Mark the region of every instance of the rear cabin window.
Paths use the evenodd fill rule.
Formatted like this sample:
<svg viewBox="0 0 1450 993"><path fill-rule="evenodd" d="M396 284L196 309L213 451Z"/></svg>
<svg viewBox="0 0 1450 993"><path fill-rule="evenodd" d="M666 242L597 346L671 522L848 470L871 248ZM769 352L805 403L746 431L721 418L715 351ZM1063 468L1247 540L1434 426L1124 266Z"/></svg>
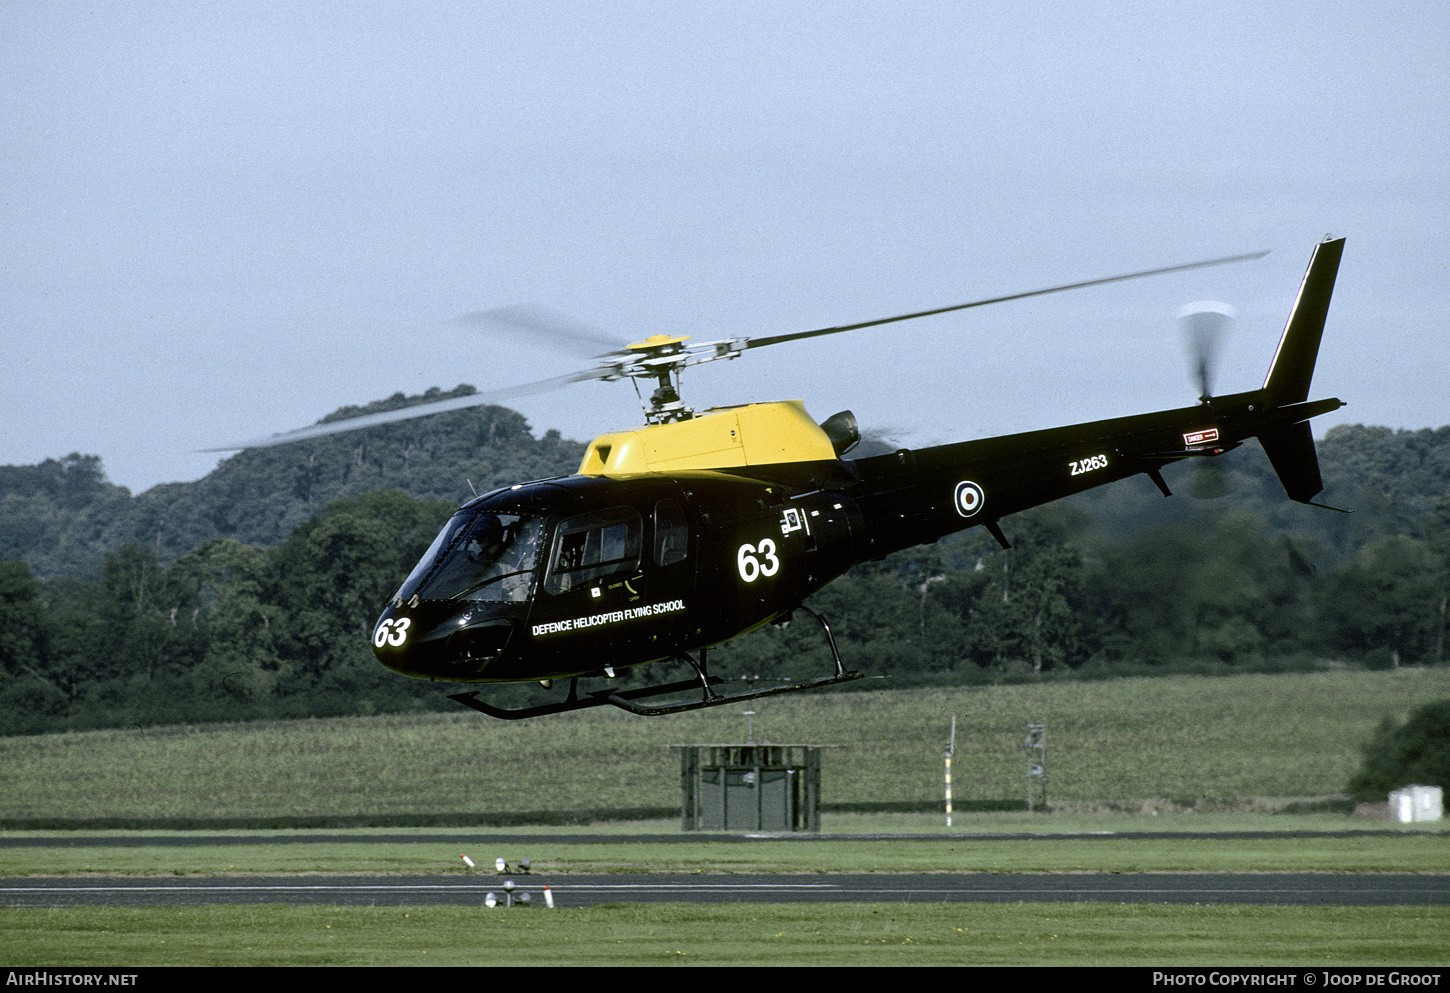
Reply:
<svg viewBox="0 0 1450 993"><path fill-rule="evenodd" d="M563 522L556 532L544 587L549 594L558 594L586 585L596 585L601 581L619 574L634 573L638 568L643 527L640 515L632 508L617 508L576 517Z"/></svg>
<svg viewBox="0 0 1450 993"><path fill-rule="evenodd" d="M688 542L688 530L684 515L678 503L672 499L664 499L656 504L654 514L654 560L656 565L667 566L684 560L687 556Z"/></svg>

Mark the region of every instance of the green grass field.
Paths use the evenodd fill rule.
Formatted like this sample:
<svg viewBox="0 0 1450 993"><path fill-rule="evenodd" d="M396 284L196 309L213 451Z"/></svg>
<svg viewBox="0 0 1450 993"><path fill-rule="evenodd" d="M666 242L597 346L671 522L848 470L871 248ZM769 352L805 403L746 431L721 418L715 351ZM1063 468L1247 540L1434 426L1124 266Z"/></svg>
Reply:
<svg viewBox="0 0 1450 993"><path fill-rule="evenodd" d="M381 829L338 831L285 845L131 846L137 832L95 830L99 820L460 815L481 825L509 813L669 808L678 804L678 758L668 744L740 741L745 720L731 708L655 721L596 711L520 723L495 722L467 713L95 732L0 739L0 819L52 818L104 838L88 847L0 848L0 875L460 872L470 830L480 835L475 860L530 858L541 872L824 872L890 870L977 872L1186 871L1450 872L1450 845L1440 825L1407 827L1326 812L1282 813L1287 802L1338 794L1358 764L1360 746L1380 721L1450 693L1450 669L1391 672L1139 680L815 695L756 701L756 740L831 744L822 769L826 803L931 806L941 795L942 758L951 714L957 715L956 797L961 807L1024 796L1024 724L1047 721L1050 814L958 812L949 831L940 813L825 813L822 831L843 835L897 833L921 836L898 844L842 837L726 842L665 842L679 830L675 819L560 827L395 829L403 841L371 842ZM289 965L1323 965L1442 966L1450 962L1450 909L1422 908L1024 904L604 905L583 909L496 911L474 908L215 907L0 909L0 960L10 966ZM1132 838L1144 832L1340 831L1370 829L1356 837ZM976 833L1035 833L1030 841L973 840ZM616 845L589 842L591 832L630 836ZM1128 835L1085 839L1067 833L1105 831ZM429 838L464 835L461 845Z"/></svg>
<svg viewBox="0 0 1450 993"><path fill-rule="evenodd" d="M1351 837L1153 838L1052 835L1021 842L944 835L896 842L843 837L737 842L654 840L648 834L626 843L585 842L551 829L522 842L497 841L493 834L454 843L431 840L428 832L413 832L417 841L365 841L369 832L352 832L315 842L304 833L281 833L287 844L127 845L131 833L111 832L113 843L78 847L8 847L0 850L0 875L159 875L309 873L387 873L472 875L459 856L466 853L482 866L501 856L512 864L528 857L537 873L605 872L741 873L928 872L1450 872L1450 838L1442 831L1405 829ZM1105 817L1099 829L1115 827L1127 817ZM1318 821L1319 829L1343 827L1325 817Z"/></svg>
<svg viewBox="0 0 1450 993"><path fill-rule="evenodd" d="M494 910L441 907L350 908L276 906L0 911L0 960L11 966L261 966L470 965L490 966L691 965L812 966L980 965L1097 966L1442 966L1449 960L1444 935L1450 932L1450 911L1445 908L1225 907L1035 903L1031 904L607 905L571 910Z"/></svg>
<svg viewBox="0 0 1450 993"><path fill-rule="evenodd" d="M1025 798L1025 723L1046 721L1050 802L1062 809L1092 810L1097 805L1158 801L1152 809L1194 808L1200 812L1340 793L1359 762L1359 748L1382 719L1450 694L1450 667L1435 669L1204 678L1186 677L847 693L814 693L755 702L755 740L830 745L823 762L823 793L826 804L934 804L942 795L943 756L953 713L957 720L954 792L958 805ZM746 720L735 706L647 720L604 709L521 722L498 722L469 712L68 733L0 739L0 818L243 818L451 813L486 815L524 811L587 811L678 807L678 755L668 744L744 741Z"/></svg>

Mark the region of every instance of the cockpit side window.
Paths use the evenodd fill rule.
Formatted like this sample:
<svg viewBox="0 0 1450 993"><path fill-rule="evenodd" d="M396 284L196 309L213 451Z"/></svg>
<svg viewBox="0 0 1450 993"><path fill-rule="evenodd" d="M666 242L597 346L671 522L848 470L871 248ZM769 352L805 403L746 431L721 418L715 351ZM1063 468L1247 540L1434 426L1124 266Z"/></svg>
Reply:
<svg viewBox="0 0 1450 993"><path fill-rule="evenodd" d="M656 503L654 514L654 560L656 565L667 566L684 560L688 553L688 529L685 517L677 501L669 498Z"/></svg>
<svg viewBox="0 0 1450 993"><path fill-rule="evenodd" d="M557 594L622 573L633 573L638 567L643 527L640 515L631 508L616 508L565 520L557 529L544 586L548 593Z"/></svg>

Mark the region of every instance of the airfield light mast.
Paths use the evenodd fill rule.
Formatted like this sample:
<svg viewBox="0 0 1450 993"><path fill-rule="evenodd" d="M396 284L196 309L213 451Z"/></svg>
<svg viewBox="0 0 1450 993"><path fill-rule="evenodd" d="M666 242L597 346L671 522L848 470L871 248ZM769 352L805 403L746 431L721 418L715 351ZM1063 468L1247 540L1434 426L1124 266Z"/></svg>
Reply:
<svg viewBox="0 0 1450 993"><path fill-rule="evenodd" d="M1042 810L1046 811L1047 807L1045 756L1046 723L1028 723L1027 728L1028 735L1022 746L1028 750L1028 768L1026 780L1027 790L1027 805L1029 813L1034 811L1034 798L1040 786Z"/></svg>
<svg viewBox="0 0 1450 993"><path fill-rule="evenodd" d="M954 749L956 715L953 712L949 740L945 755L945 801L946 827L952 827L952 794L951 765Z"/></svg>

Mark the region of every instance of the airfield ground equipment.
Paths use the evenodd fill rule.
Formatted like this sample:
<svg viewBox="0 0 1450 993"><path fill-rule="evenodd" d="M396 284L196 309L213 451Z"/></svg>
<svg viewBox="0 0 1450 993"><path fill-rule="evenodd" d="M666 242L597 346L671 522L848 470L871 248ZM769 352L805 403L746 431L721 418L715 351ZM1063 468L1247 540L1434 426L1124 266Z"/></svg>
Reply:
<svg viewBox="0 0 1450 993"><path fill-rule="evenodd" d="M699 744L669 746L681 752L682 831L820 832L821 763L822 746L795 744Z"/></svg>

